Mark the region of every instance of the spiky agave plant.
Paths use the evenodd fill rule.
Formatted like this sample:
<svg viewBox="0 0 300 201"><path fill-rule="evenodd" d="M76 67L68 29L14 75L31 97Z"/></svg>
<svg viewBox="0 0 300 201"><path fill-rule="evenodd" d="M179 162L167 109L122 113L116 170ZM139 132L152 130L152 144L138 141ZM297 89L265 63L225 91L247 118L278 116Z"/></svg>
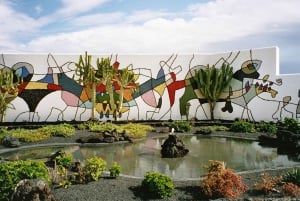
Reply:
<svg viewBox="0 0 300 201"><path fill-rule="evenodd" d="M222 68L216 68L215 65L209 66L209 64L203 69L199 69L195 70L195 74L193 78L195 79L197 86L197 88L203 96L207 101L209 105L210 111L211 120L214 120L214 111L216 103L221 94L229 85L231 81L233 74L233 68L228 64L223 63L221 67Z"/></svg>

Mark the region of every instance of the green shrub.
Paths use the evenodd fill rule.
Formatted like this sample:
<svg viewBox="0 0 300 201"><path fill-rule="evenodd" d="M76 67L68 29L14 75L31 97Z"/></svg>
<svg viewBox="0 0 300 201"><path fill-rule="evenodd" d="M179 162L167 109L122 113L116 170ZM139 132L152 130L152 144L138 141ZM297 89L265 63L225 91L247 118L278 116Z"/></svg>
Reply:
<svg viewBox="0 0 300 201"><path fill-rule="evenodd" d="M17 138L21 141L26 142L36 142L46 140L50 138L51 136L51 132L47 129L25 129L17 128L19 129L15 129L9 130L9 135Z"/></svg>
<svg viewBox="0 0 300 201"><path fill-rule="evenodd" d="M300 132L300 128L298 120L294 118L290 118L286 117L284 119L284 127L288 130L294 133L299 134Z"/></svg>
<svg viewBox="0 0 300 201"><path fill-rule="evenodd" d="M36 142L46 140L50 138L52 136L56 136L67 137L75 135L75 129L72 125L68 124L61 124L57 125L48 125L40 128L34 129L26 129L20 128L9 130L8 133L9 135L17 138L21 141L26 142Z"/></svg>
<svg viewBox="0 0 300 201"><path fill-rule="evenodd" d="M290 182L295 184L299 186L300 186L300 168L295 168L285 174L283 177L283 180L286 182Z"/></svg>
<svg viewBox="0 0 300 201"><path fill-rule="evenodd" d="M213 132L216 131L227 131L230 129L228 127L224 126L212 125L214 126L203 126L200 128L208 129Z"/></svg>
<svg viewBox="0 0 300 201"><path fill-rule="evenodd" d="M129 123L120 125L117 125L112 123L98 124L94 123L89 126L89 130L93 132L98 132L111 131L115 130L119 133L123 132L123 131L127 132L125 133L132 138L142 138L147 136L147 132L153 130L153 127L148 125L138 124Z"/></svg>
<svg viewBox="0 0 300 201"><path fill-rule="evenodd" d="M118 177L120 175L121 171L121 166L119 165L115 162L114 162L113 166L109 168L110 176L114 177Z"/></svg>
<svg viewBox="0 0 300 201"><path fill-rule="evenodd" d="M173 129L177 132L187 132L191 131L192 126L190 124L188 121L176 120L178 121L173 121L170 125L171 128L175 128Z"/></svg>
<svg viewBox="0 0 300 201"><path fill-rule="evenodd" d="M59 165L60 165L67 168L71 166L72 164L73 159L73 155L71 154L66 154L62 155L57 155L59 156L55 157L55 160L58 166Z"/></svg>
<svg viewBox="0 0 300 201"><path fill-rule="evenodd" d="M220 126L217 125L213 126L207 126L213 131L228 131L229 129L229 128L225 126Z"/></svg>
<svg viewBox="0 0 300 201"><path fill-rule="evenodd" d="M171 197L173 193L174 187L174 185L170 177L155 171L149 171L148 173L147 171L142 182L142 186L146 191L148 193L154 196L155 197L162 198Z"/></svg>
<svg viewBox="0 0 300 201"><path fill-rule="evenodd" d="M0 163L0 199L1 201L5 201L9 200L9 197L17 183L21 180L26 179L34 179L38 178L46 180L48 182L50 182L50 176L48 171L47 168L43 162L31 161L16 161L14 162L10 162Z"/></svg>
<svg viewBox="0 0 300 201"><path fill-rule="evenodd" d="M88 176L88 180L90 180L97 181L102 174L103 171L106 170L106 160L105 162L102 158L95 156L87 160L87 162L85 168L86 175Z"/></svg>
<svg viewBox="0 0 300 201"><path fill-rule="evenodd" d="M39 129L39 130L43 131L44 129L47 133L47 131L51 133L51 137L52 136L69 137L74 135L75 133L75 129L72 125L64 123L63 124L53 125L48 125L44 127Z"/></svg>
<svg viewBox="0 0 300 201"><path fill-rule="evenodd" d="M252 133L256 132L254 124L243 120L238 120L240 121L234 121L231 126L230 129L230 131L235 132L245 132Z"/></svg>
<svg viewBox="0 0 300 201"><path fill-rule="evenodd" d="M99 122L88 120L90 121L86 121L77 125L77 129L82 130L87 130L85 129L90 130L91 127L95 125L98 125L99 123Z"/></svg>
<svg viewBox="0 0 300 201"><path fill-rule="evenodd" d="M4 127L0 127L0 142L1 144L3 139L8 133L8 132L6 128Z"/></svg>
<svg viewBox="0 0 300 201"><path fill-rule="evenodd" d="M260 132L269 133L276 133L277 129L276 125L272 122L266 122L263 121L259 122L256 126L256 130Z"/></svg>
<svg viewBox="0 0 300 201"><path fill-rule="evenodd" d="M124 131L132 138L142 138L147 136L147 132L153 130L153 127L149 125L140 124L134 123L126 123L128 124L121 125L120 128L120 132Z"/></svg>
<svg viewBox="0 0 300 201"><path fill-rule="evenodd" d="M7 128L3 127L0 127L0 136L2 134L6 134L7 132Z"/></svg>
<svg viewBox="0 0 300 201"><path fill-rule="evenodd" d="M90 131L95 132L99 132L110 131L117 130L117 131L119 130L119 126L115 124L111 123L98 124L94 123L96 124L91 124L89 128Z"/></svg>

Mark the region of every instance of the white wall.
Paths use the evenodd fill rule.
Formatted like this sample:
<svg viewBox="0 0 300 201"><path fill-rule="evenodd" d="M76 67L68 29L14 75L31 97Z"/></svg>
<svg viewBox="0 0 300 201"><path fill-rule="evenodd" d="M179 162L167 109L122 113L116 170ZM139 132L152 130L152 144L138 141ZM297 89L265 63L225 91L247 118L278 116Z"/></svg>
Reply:
<svg viewBox="0 0 300 201"><path fill-rule="evenodd" d="M279 49L275 47L267 48L238 51L212 54L195 54L143 55L112 55L113 61L117 60L120 64L120 68L130 65L134 72L141 75L137 81L140 86L152 78L156 78L159 71L163 69L166 80L170 78L170 72L176 73L176 81L181 84L186 80L190 69L196 66L216 64L217 68L225 61L229 63L233 66L235 72L241 70L242 64L246 61L261 61L261 65L257 70L260 76L256 79L243 78L243 82L232 82L235 84L233 88L243 90L243 92L240 97L231 97L233 112L222 112L221 108L226 104L223 102L219 102L215 111L215 119L226 119L245 118L257 121L261 120L272 121L276 121L285 117L296 117L299 98L298 96L300 75L278 75L279 69ZM9 122L20 121L50 121L65 120L69 121L74 119L84 121L89 119L91 113L90 104L86 103L84 107L69 106L63 99L65 96L71 102L78 98L71 93L65 93L58 90L50 93L46 96L41 97L34 112L29 110L28 103L20 96L13 100L9 106L5 120ZM170 103L170 95L167 88L175 84L173 79L173 82L163 83L165 87L162 94L157 93L156 91L150 90L145 94L136 98L131 102L137 104L123 114L120 119L126 120L127 119L143 120L150 119L186 119L186 116L180 114L180 97L184 94L186 89L180 87L175 93L175 101L171 108ZM0 60L0 68L5 66L12 67L19 62L25 62L33 65L34 74L30 82L35 83L44 77L47 73L49 67L55 67L51 69L60 76L62 75L58 67L62 67L64 74L71 78L73 77L75 67L74 62L78 62L79 55L23 54L3 54ZM197 98L189 101L191 105L189 113L189 118L206 119L210 118L207 104L200 104ZM247 81L254 86L256 82L265 84L273 82L270 88L277 91L276 97L272 97L269 91L258 94L247 94L243 89ZM162 100L162 107L156 108L149 105L151 95L157 103L160 97ZM93 63L95 66L96 58L110 56L110 55L93 55ZM109 118L105 117L101 118L102 120L113 119L111 114ZM33 88L25 88L29 94ZM252 98L250 102L245 101L248 97ZM34 92L31 96L35 96Z"/></svg>

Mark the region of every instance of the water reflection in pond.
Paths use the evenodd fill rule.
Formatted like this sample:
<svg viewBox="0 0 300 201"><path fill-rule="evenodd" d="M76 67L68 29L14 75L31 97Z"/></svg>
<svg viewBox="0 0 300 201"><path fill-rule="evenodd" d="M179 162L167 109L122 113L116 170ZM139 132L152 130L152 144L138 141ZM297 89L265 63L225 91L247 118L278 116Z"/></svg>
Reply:
<svg viewBox="0 0 300 201"><path fill-rule="evenodd" d="M113 144L98 146L91 145L77 146L39 148L15 151L8 153L2 153L0 157L12 159L43 158L50 155L56 151L62 149L74 155L74 159L82 161L93 156L98 156L107 161L108 168L116 161L121 165L123 174L143 177L146 171L155 170L177 179L193 178L197 178L205 174L206 172L203 166L207 164L209 160L221 160L226 162L227 166L237 171L241 171L259 169L278 167L291 166L298 163L293 161L286 155L278 155L276 148L271 148L261 147L257 142L241 140L236 140L225 138L206 138L194 136L182 136L181 138L190 151L185 157L172 159L168 158L161 158L160 151L161 145L165 139L161 138L151 139L131 144L130 143L122 144Z"/></svg>

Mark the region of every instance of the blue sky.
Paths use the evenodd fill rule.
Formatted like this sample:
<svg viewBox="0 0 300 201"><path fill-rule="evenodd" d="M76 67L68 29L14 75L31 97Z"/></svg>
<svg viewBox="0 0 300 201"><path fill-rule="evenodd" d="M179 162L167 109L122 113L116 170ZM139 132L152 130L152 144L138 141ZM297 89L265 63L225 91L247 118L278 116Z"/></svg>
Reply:
<svg viewBox="0 0 300 201"><path fill-rule="evenodd" d="M280 73L300 73L300 0L294 0L0 0L0 15L1 19L0 42L0 53L72 53L81 54L85 51L91 53L106 54L117 53L121 54L148 53L205 53L224 52L255 48L278 46L280 50Z"/></svg>

